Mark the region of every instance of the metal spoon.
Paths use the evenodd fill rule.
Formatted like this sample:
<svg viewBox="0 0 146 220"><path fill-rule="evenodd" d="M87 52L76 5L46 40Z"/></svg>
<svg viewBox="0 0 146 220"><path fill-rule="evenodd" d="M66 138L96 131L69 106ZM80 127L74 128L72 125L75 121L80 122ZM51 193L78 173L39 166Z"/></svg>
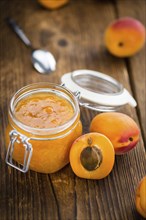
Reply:
<svg viewBox="0 0 146 220"><path fill-rule="evenodd" d="M34 67L38 72L43 74L47 74L53 71L55 71L56 67L56 61L53 55L48 51L40 49L34 49L30 41L23 31L16 23L12 18L7 18L6 20L9 25L18 36L23 42L26 46L30 48L32 52L31 56L32 60L32 63Z"/></svg>

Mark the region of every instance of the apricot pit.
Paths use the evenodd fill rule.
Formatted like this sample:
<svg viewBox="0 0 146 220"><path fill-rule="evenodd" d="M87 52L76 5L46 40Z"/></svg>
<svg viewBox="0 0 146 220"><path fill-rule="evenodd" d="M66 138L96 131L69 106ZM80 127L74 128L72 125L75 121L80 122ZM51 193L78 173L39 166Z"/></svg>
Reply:
<svg viewBox="0 0 146 220"><path fill-rule="evenodd" d="M102 160L102 153L100 149L95 146L90 145L92 144L92 139L90 139L92 138L88 139L88 142L89 146L85 147L81 153L80 157L81 163L86 170L90 171L95 170L99 167L100 167Z"/></svg>

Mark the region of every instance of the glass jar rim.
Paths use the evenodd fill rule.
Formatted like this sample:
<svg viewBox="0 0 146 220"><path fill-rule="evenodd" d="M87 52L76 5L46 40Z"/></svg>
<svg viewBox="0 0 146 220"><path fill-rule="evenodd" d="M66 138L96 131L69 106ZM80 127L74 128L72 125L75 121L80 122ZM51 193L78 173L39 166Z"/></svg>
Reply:
<svg viewBox="0 0 146 220"><path fill-rule="evenodd" d="M9 114L11 118L15 125L29 133L33 133L35 135L40 135L38 136L45 135L54 135L59 133L63 131L69 127L75 122L78 117L80 111L79 106L77 99L72 92L71 92L66 88L61 85L56 84L58 83L43 82L39 82L37 83L33 83L25 86L18 90L13 96L10 101L9 112ZM28 95L32 92L36 92L38 93L44 91L52 91L58 93L64 98L66 98L72 105L74 109L74 113L72 117L66 122L63 124L56 127L50 128L37 128L26 125L20 121L15 117L15 114L14 109L16 105L24 96Z"/></svg>

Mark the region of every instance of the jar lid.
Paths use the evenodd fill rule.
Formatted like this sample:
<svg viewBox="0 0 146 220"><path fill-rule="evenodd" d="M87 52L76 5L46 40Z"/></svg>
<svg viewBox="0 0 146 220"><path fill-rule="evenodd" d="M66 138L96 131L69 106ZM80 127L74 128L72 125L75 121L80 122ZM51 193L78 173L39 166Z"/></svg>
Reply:
<svg viewBox="0 0 146 220"><path fill-rule="evenodd" d="M113 111L117 108L127 104L131 105L132 107L136 107L137 104L135 100L130 94L123 86L123 85L113 78L105 74L95 71L84 69L82 70L78 70L68 73L64 74L61 78L61 80L65 87L75 94L79 94L79 104L90 109L100 111Z"/></svg>

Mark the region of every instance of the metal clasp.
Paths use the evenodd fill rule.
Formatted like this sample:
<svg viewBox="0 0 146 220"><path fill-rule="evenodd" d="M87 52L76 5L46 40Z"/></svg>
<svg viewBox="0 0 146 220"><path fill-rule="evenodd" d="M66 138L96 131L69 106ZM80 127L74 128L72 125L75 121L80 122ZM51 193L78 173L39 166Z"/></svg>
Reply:
<svg viewBox="0 0 146 220"><path fill-rule="evenodd" d="M77 92L74 92L75 97L79 100L81 97L81 92L79 91L75 91Z"/></svg>
<svg viewBox="0 0 146 220"><path fill-rule="evenodd" d="M81 95L81 92L77 90L78 91L73 92L74 96L78 99L80 99ZM65 84L66 83L63 83L59 85L63 87L66 88L67 88Z"/></svg>
<svg viewBox="0 0 146 220"><path fill-rule="evenodd" d="M32 152L33 150L32 146L29 142L29 138L24 135L23 135L19 133L15 130L12 130L9 135L10 135L10 141L7 152L6 157L6 163L12 167L24 173L26 173L28 170L30 162L32 156ZM15 163L14 165L13 157L14 149L16 141L18 144L22 144L25 149L24 157L23 162L24 163L19 166L21 167L18 167Z"/></svg>

